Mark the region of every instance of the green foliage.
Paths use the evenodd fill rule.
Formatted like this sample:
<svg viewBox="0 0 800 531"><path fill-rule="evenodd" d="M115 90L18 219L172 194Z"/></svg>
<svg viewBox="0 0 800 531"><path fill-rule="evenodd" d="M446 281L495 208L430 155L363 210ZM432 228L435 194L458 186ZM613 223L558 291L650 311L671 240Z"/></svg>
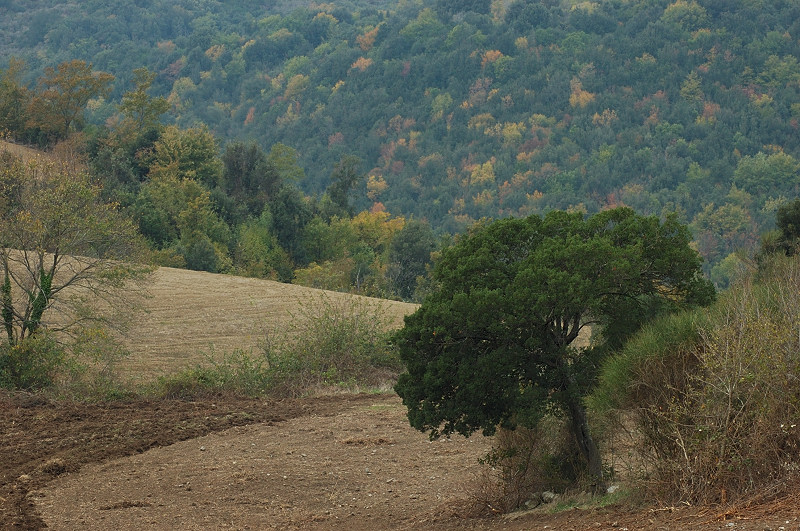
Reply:
<svg viewBox="0 0 800 531"><path fill-rule="evenodd" d="M776 224L780 234L777 244L789 256L796 254L798 245L798 241L800 241L800 199L796 199L780 206L777 211L776 216Z"/></svg>
<svg viewBox="0 0 800 531"><path fill-rule="evenodd" d="M643 310L655 299L662 301L661 311L684 304L707 303L713 298L713 287L699 275L700 258L689 246L688 230L673 218L663 221L639 216L629 209L619 207L584 219L581 213L552 212L543 218L508 219L478 225L441 255L433 274L439 288L430 295L395 338L409 373L401 375L396 388L408 409L411 426L430 431L432 437L458 432L466 436L479 429L490 435L499 427L534 426L548 412L560 411L570 419L570 429L587 463L589 474L602 484L599 456L592 440L581 401L593 386L597 367L609 347L617 347L651 315ZM575 342L584 327L591 325L598 329L592 347L576 347Z"/></svg>
<svg viewBox="0 0 800 531"><path fill-rule="evenodd" d="M387 273L394 293L402 299L408 300L413 299L419 278L425 276L428 266L432 261L432 254L436 248L436 242L432 231L428 223L412 219L407 222L404 226L394 237L389 248Z"/></svg>
<svg viewBox="0 0 800 531"><path fill-rule="evenodd" d="M598 379L598 384L590 398L590 405L594 411L604 414L635 407L643 400L657 402L656 407L669 407L676 392L680 392L687 374L697 368L693 365L695 354L701 342L701 327L707 326L706 309L663 316L645 326L627 343L622 351L605 361ZM653 426L646 432L650 437L658 435L659 426Z"/></svg>
<svg viewBox="0 0 800 531"><path fill-rule="evenodd" d="M23 61L12 58L9 62L8 67L0 72L0 133L10 132L21 137L25 129L25 109L28 103L29 94L21 79L25 66Z"/></svg>
<svg viewBox="0 0 800 531"><path fill-rule="evenodd" d="M35 280L38 289L28 293L30 304L30 310L29 317L23 322L21 334L23 337L33 335L38 329L41 323L41 319L44 312L50 303L50 299L52 292L53 273L48 274L44 271L43 264L41 264ZM5 273L8 275L8 268Z"/></svg>
<svg viewBox="0 0 800 531"><path fill-rule="evenodd" d="M0 342L0 387L8 389L37 390L47 389L53 386L60 371L65 368L66 354L62 346L57 343L50 334L42 333L13 343L7 342Z"/></svg>
<svg viewBox="0 0 800 531"><path fill-rule="evenodd" d="M119 110L137 131L141 132L159 128L161 116L169 110L169 104L164 97L152 97L148 93L157 75L144 68L138 68L133 71L135 88L122 96Z"/></svg>
<svg viewBox="0 0 800 531"><path fill-rule="evenodd" d="M264 343L263 348L273 379L273 392L282 395L298 396L326 387L337 387L352 390L365 387L378 387L391 382L400 370L401 365L389 342L388 319L384 308L380 302L362 298L332 298L328 296L322 296L302 307L296 326L289 334L295 339L287 340L278 335L271 337Z"/></svg>
<svg viewBox="0 0 800 531"><path fill-rule="evenodd" d="M182 130L174 126L167 126L154 146L153 159L150 166L151 175L169 174L180 180L194 180L210 189L214 188L220 184L223 166L219 158L217 140L205 126Z"/></svg>
<svg viewBox="0 0 800 531"><path fill-rule="evenodd" d="M149 391L159 397L188 399L220 394L231 394L250 397L263 396L270 389L272 378L264 357L239 349L224 355L219 361L213 352L208 355L206 364L182 371L176 374L160 377Z"/></svg>
<svg viewBox="0 0 800 531"><path fill-rule="evenodd" d="M29 83L48 68L79 59L117 77L110 95L90 99L81 111L90 127L92 166L109 194L125 206L133 204L154 158L157 130L148 130L146 141L124 133L133 101L170 102L170 115L163 119L180 130L204 122L219 142L258 140L258 149L280 151L267 164L279 174L257 171L254 194L236 180L253 175L233 171L220 178L219 167L199 168L168 157L158 167L197 180L212 193L215 212L229 224L232 235L248 215L259 216L267 204L275 217L277 238L298 268L309 265L294 227L285 228L274 188L290 180L311 200L311 216L345 218L367 207L429 222L434 233L459 232L482 217L519 216L575 208L594 213L623 203L655 216L676 211L682 220L707 227L695 232L708 272L739 247L755 248L759 234L772 227L768 206L781 198L797 196L798 125L797 6L791 3L714 3L680 0L655 5L644 1L579 3L491 2L486 1L383 4L380 8L364 0L308 7L283 4L268 16L255 4L228 6L221 2L157 1L136 5L60 4L58 17L45 5L9 13L0 23L5 38L0 57L23 57L29 72L15 59L5 64L0 109L8 110L12 138L47 142L53 133L29 123L20 125L18 112L37 96L37 85ZM344 194L334 185L325 197L336 165L347 155L358 156L368 180L369 203L359 182ZM727 207L725 195L733 183L751 195L750 201ZM735 216L747 221L728 234L714 234ZM200 159L215 160L191 149Z"/></svg>
<svg viewBox="0 0 800 531"><path fill-rule="evenodd" d="M82 328L65 347L67 354L66 364L61 372L56 386L51 390L58 395L79 400L98 401L115 400L130 395L133 391L130 386L124 383L117 372L118 363L130 355L124 347L107 328L96 326Z"/></svg>
<svg viewBox="0 0 800 531"><path fill-rule="evenodd" d="M794 191L800 182L800 164L791 155L781 152L770 154L760 152L752 157L745 157L740 160L734 173L734 180L737 185L747 191L755 194L778 193L786 191Z"/></svg>
<svg viewBox="0 0 800 531"><path fill-rule="evenodd" d="M332 208L330 212L323 213L328 220L335 216L343 216L352 217L354 214L354 209L351 203L350 198L356 187L363 179L363 175L358 171L362 161L357 157L349 155L343 157L334 167L331 176L331 183L326 192L330 200Z"/></svg>
<svg viewBox="0 0 800 531"><path fill-rule="evenodd" d="M240 225L237 240L237 246L234 258L237 272L246 276L270 278L285 282L289 282L293 278L292 264L287 253L280 246L272 231L271 220L266 210L257 220L252 219Z"/></svg>
<svg viewBox="0 0 800 531"><path fill-rule="evenodd" d="M223 178L225 193L240 207L244 207L249 215L260 215L268 201L274 197L281 185L282 178L278 170L268 159L266 154L254 143L233 142L227 145L222 160L224 165Z"/></svg>

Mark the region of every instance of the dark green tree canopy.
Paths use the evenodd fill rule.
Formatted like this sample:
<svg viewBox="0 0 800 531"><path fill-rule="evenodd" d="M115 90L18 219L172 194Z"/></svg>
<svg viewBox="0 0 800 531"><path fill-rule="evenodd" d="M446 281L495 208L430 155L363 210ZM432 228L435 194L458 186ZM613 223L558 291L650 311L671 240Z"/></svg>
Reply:
<svg viewBox="0 0 800 531"><path fill-rule="evenodd" d="M417 285L417 278L425 275L427 266L431 261L431 254L436 248L436 241L430 225L425 221L410 219L392 240L389 250L389 263L388 272L397 295L406 300L412 299Z"/></svg>
<svg viewBox="0 0 800 531"><path fill-rule="evenodd" d="M591 387L598 363L609 345L619 345L657 305L662 309L687 303L710 302L714 295L712 284L700 276L700 257L689 247L690 233L672 217L665 220L637 215L629 208L615 208L584 219L583 214L552 211L543 218L507 219L478 225L444 252L433 273L439 287L406 322L396 339L408 370L395 387L408 409L411 425L436 437L457 432L466 436L479 429L490 435L498 426L533 425L546 412L561 412L572 418L572 429L582 449L587 430L581 399ZM596 333L591 347L577 348L573 345L583 328L591 325ZM591 466L592 441L584 452ZM595 447L596 471L599 476L599 458Z"/></svg>
<svg viewBox="0 0 800 531"><path fill-rule="evenodd" d="M779 240L780 246L788 256L794 255L797 251L798 240L800 240L800 199L796 199L780 206L777 211L776 216L776 223L777 227L780 232Z"/></svg>

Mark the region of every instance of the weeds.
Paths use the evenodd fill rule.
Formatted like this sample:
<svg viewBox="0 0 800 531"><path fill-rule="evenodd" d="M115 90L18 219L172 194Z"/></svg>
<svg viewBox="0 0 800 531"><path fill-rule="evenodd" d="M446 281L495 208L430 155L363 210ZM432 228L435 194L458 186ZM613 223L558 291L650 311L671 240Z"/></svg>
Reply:
<svg viewBox="0 0 800 531"><path fill-rule="evenodd" d="M51 396L83 400L101 400L118 398L129 393L116 377L116 364L128 354L104 328L84 328L67 342L60 342L51 334L43 330L13 345L6 343L0 344L0 388L43 392Z"/></svg>
<svg viewBox="0 0 800 531"><path fill-rule="evenodd" d="M296 397L324 389L336 388L351 391L359 389L386 386L392 382L402 368L388 341L389 320L384 308L379 302L361 298L333 298L324 294L312 302L301 305L299 314L294 319L294 326L286 330L276 330L266 333L257 352L238 351L224 355L220 361L212 352L204 364L159 380L154 391L157 395L173 397L186 397L210 394L231 393L247 396L265 396Z"/></svg>
<svg viewBox="0 0 800 531"><path fill-rule="evenodd" d="M235 350L231 353L225 354L219 361L213 353L208 354L206 364L185 370L173 375L163 376L158 379L151 392L164 398L193 398L221 394L232 394L253 397L265 394L270 388L271 377L264 358L243 350Z"/></svg>
<svg viewBox="0 0 800 531"><path fill-rule="evenodd" d="M775 257L756 274L740 280L704 315L688 314L666 318L651 325L606 365L593 401L594 409L619 419L632 418L639 456L641 477L652 496L664 499L677 499L694 503L723 503L745 496L797 473L800 444L800 326L800 263L797 258Z"/></svg>
<svg viewBox="0 0 800 531"><path fill-rule="evenodd" d="M295 324L288 337L274 333L268 336L262 347L273 377L273 393L283 396L299 396L314 389L334 387L351 390L361 387L377 387L392 382L402 368L401 362L392 349L389 340L390 321L382 303L363 298L332 298L324 294L310 303L301 305L299 315L294 319Z"/></svg>

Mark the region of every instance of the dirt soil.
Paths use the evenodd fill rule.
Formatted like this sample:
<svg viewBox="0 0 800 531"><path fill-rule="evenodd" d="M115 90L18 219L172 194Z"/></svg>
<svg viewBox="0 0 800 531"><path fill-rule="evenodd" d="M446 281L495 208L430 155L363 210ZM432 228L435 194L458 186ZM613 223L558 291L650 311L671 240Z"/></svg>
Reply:
<svg viewBox="0 0 800 531"><path fill-rule="evenodd" d="M0 395L0 528L5 529L262 529L348 529L352 531L384 529L512 529L673 529L796 530L800 528L800 497L791 496L728 508L652 507L632 511L614 507L568 510L553 514L550 507L507 516L479 517L473 491L481 469L476 460L487 451L490 441L481 437L433 441L408 426L402 405L396 395L340 395L295 400L271 401L216 397L195 401L133 401L104 404L53 403L34 395Z"/></svg>

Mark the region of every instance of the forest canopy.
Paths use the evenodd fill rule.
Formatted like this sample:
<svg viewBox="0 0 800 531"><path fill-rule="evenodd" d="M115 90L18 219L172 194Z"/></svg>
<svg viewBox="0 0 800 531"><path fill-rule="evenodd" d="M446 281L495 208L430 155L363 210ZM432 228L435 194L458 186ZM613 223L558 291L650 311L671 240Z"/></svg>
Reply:
<svg viewBox="0 0 800 531"><path fill-rule="evenodd" d="M150 93L170 103L163 121L185 129L204 124L222 147L232 140L254 142L265 152L278 143L293 148L304 177L295 183L305 196L321 197L329 187L335 166L349 156L358 157L364 179L354 182L348 207L354 212L381 210L393 215L427 220L435 233L457 233L483 217L527 216L561 208L593 213L622 204L659 217L675 212L692 230L706 270L722 286L728 281L722 262L739 248L756 246L759 234L772 228L777 206L798 195L800 146L800 7L794 2L690 0L571 2L494 1L490 2L339 2L332 4L160 1L142 2L19 2L2 6L0 49L5 58L0 96L14 99L21 89L33 89L45 68L80 59L115 77L110 94L90 100L85 118L88 128L105 126L116 114L119 100L143 80L134 73L143 66L154 73ZM0 129L13 121L12 107L0 105Z"/></svg>

